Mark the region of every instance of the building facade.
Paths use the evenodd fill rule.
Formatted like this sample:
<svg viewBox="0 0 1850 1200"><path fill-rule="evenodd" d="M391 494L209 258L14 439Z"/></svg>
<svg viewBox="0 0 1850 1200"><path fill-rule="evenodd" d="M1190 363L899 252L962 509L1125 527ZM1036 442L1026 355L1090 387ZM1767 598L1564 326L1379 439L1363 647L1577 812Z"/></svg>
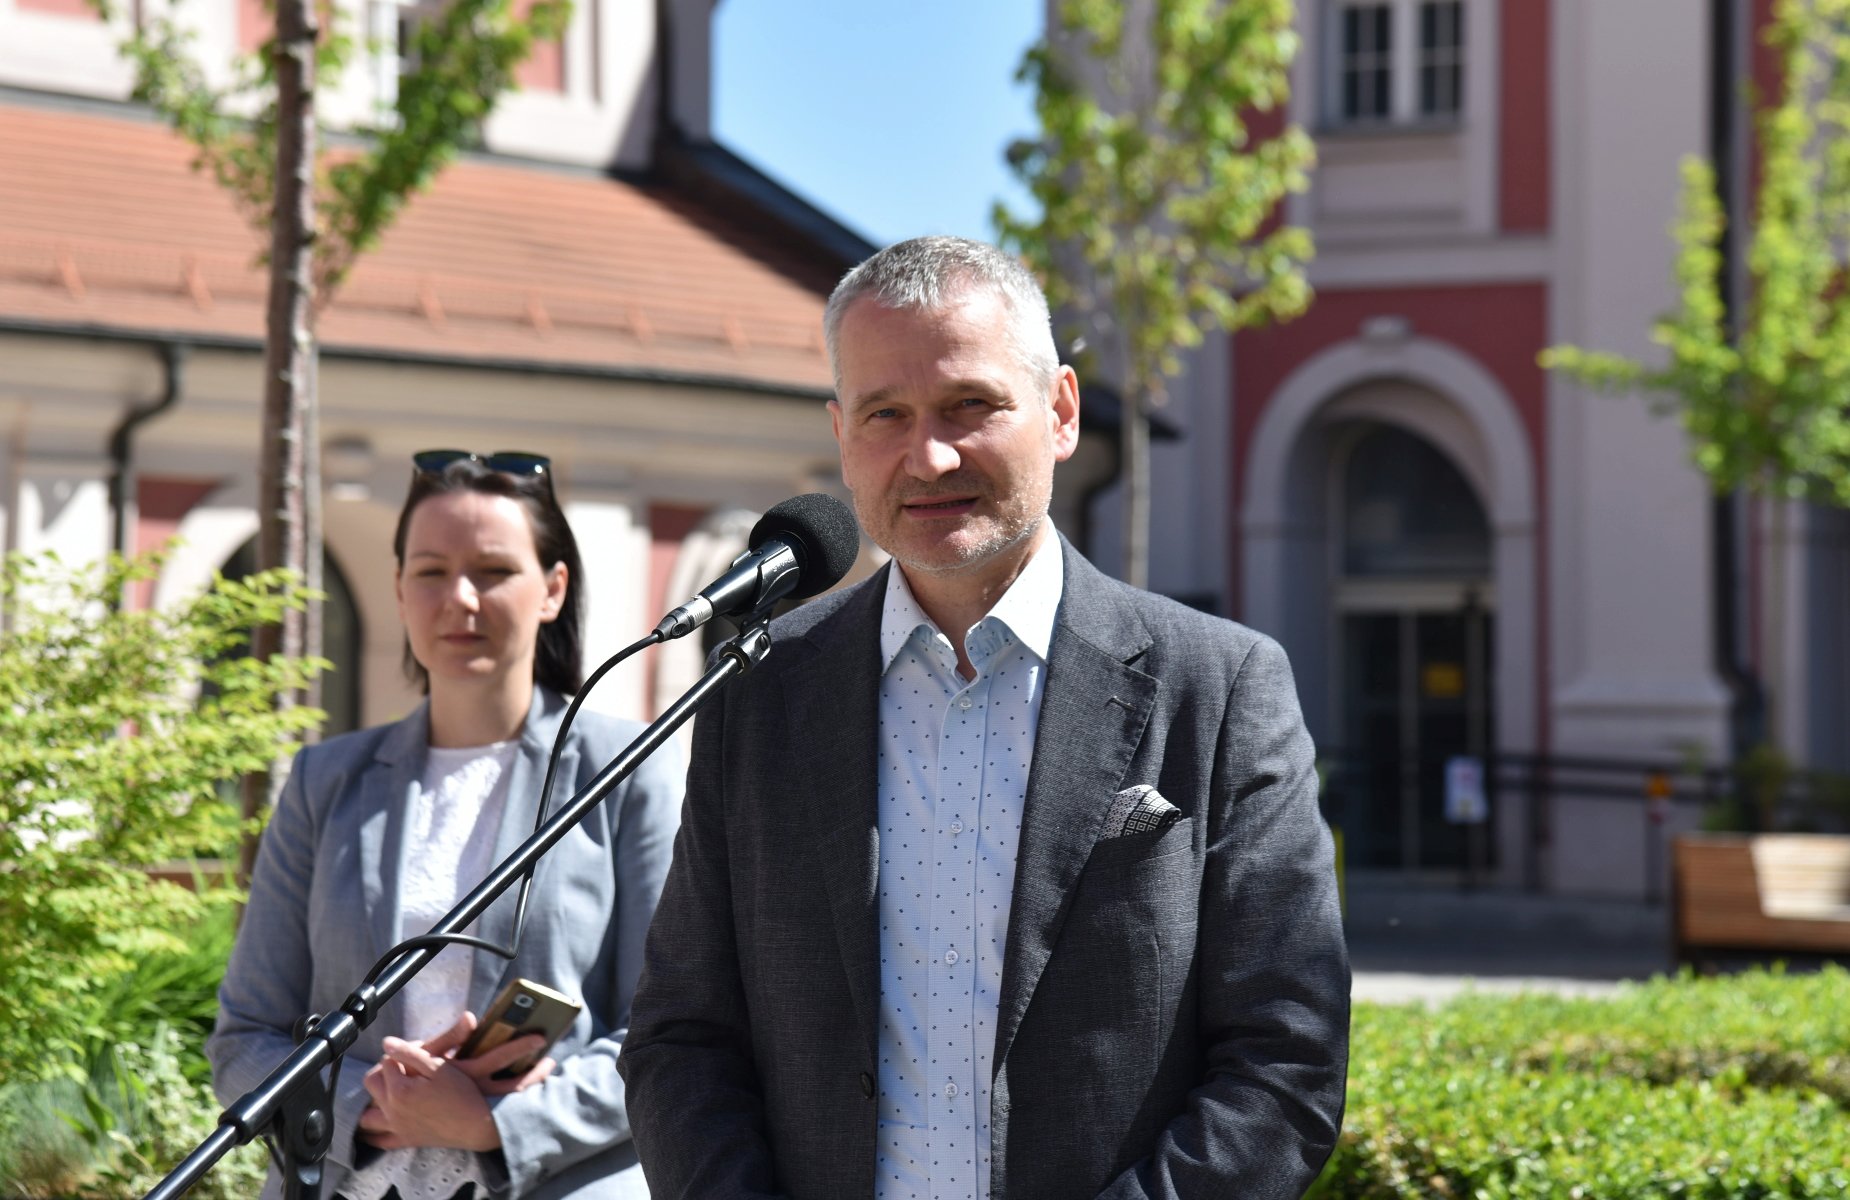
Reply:
<svg viewBox="0 0 1850 1200"><path fill-rule="evenodd" d="M390 720L413 705L392 589L393 522L418 448L521 449L546 453L587 562L589 666L637 636L740 552L758 513L793 492L842 490L824 402L831 392L819 321L828 290L871 246L713 141L708 121L710 0L579 0L561 42L537 48L482 130L482 147L446 169L360 261L318 321L327 572L330 729ZM264 293L260 238L222 190L190 168L191 150L128 97L132 79L116 48L141 3L102 19L82 0L0 0L0 534L7 550L55 550L72 563L179 542L143 603L167 603L254 561ZM395 0L337 0L334 21L369 43L319 105L335 129L364 127L389 109L402 67L403 30L427 9ZM635 660L598 687L592 706L634 717L656 713L699 674L704 649L691 638ZM262 43L268 18L257 0L189 0L180 8L210 82L228 83L238 55ZM1061 489L1077 497L1109 469L1109 452L1089 449Z"/></svg>
<svg viewBox="0 0 1850 1200"><path fill-rule="evenodd" d="M1662 838L1701 820L1694 804L1653 811L1642 796L1597 796L1554 785L1544 813L1525 795L1502 795L1478 831L1446 818L1445 761L1460 754L1724 764L1754 739L1761 711L1791 760L1824 770L1850 770L1844 701L1850 697L1850 523L1843 512L1791 505L1782 542L1769 503L1713 500L1677 421L1640 398L1594 394L1536 365L1546 346L1569 344L1651 358L1651 322L1674 305L1672 226L1684 156L1719 158L1735 212L1749 211L1752 144L1745 85L1775 90L1779 74L1759 35L1771 13L1767 0L1303 0L1290 118L1314 134L1320 159L1308 194L1292 198L1287 217L1315 234L1314 306L1288 325L1237 334L1194 361L1171 413L1188 439L1157 450L1153 583L1198 597L1280 638L1291 654L1308 720L1325 757L1352 864L1455 874L1473 867L1496 880L1580 893L1662 894ZM1198 513L1221 526L1207 545L1184 534ZM1764 688L1764 709L1739 684L1746 678Z"/></svg>

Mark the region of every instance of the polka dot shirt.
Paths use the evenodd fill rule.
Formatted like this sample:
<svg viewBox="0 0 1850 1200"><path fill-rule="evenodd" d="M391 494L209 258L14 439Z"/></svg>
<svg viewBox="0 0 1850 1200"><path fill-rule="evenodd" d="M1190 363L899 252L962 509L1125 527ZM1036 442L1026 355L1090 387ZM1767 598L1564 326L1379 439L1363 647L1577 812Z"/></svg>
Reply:
<svg viewBox="0 0 1850 1200"><path fill-rule="evenodd" d="M976 677L960 678L955 647L921 610L897 566L889 575L881 632L879 768L881 1005L876 1193L878 1200L967 1200L989 1194L991 1084L998 1004L1022 813L1046 674L1047 655L1062 589L1062 549L1051 536L987 616L967 631L963 642Z"/></svg>

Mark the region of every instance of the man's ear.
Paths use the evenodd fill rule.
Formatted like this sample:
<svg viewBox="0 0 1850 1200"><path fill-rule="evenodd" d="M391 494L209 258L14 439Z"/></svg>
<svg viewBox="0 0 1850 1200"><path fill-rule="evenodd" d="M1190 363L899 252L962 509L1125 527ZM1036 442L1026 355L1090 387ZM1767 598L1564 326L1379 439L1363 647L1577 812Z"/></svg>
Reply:
<svg viewBox="0 0 1850 1200"><path fill-rule="evenodd" d="M1076 375L1071 367L1062 365L1055 376L1049 401L1051 429L1056 461L1063 462L1071 457L1078 445L1080 400Z"/></svg>

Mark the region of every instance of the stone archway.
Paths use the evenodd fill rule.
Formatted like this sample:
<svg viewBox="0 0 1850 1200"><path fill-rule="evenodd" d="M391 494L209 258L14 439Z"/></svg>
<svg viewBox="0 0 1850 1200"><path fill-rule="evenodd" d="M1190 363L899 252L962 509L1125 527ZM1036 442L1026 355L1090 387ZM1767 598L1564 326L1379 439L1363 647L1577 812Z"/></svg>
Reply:
<svg viewBox="0 0 1850 1200"><path fill-rule="evenodd" d="M1328 607L1328 434L1343 421L1371 419L1400 426L1441 448L1479 492L1489 517L1499 614L1496 636L1498 745L1505 750L1531 750L1539 743L1538 632L1546 614L1538 591L1535 464L1530 443L1507 391L1482 365L1450 345L1431 339L1411 338L1389 345L1351 340L1313 357L1291 374L1269 400L1246 453L1240 513L1242 612L1245 621L1279 638L1292 655L1312 731L1328 735L1331 704Z"/></svg>

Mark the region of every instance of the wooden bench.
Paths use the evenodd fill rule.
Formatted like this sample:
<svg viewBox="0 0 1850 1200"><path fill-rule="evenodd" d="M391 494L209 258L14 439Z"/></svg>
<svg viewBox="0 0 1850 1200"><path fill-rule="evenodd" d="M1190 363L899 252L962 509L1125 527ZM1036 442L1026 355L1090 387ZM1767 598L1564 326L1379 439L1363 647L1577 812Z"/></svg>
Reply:
<svg viewBox="0 0 1850 1200"><path fill-rule="evenodd" d="M1673 948L1678 963L1697 963L1713 952L1740 954L1850 955L1850 836L1791 834L1735 835L1710 834L1679 837L1673 841Z"/></svg>

